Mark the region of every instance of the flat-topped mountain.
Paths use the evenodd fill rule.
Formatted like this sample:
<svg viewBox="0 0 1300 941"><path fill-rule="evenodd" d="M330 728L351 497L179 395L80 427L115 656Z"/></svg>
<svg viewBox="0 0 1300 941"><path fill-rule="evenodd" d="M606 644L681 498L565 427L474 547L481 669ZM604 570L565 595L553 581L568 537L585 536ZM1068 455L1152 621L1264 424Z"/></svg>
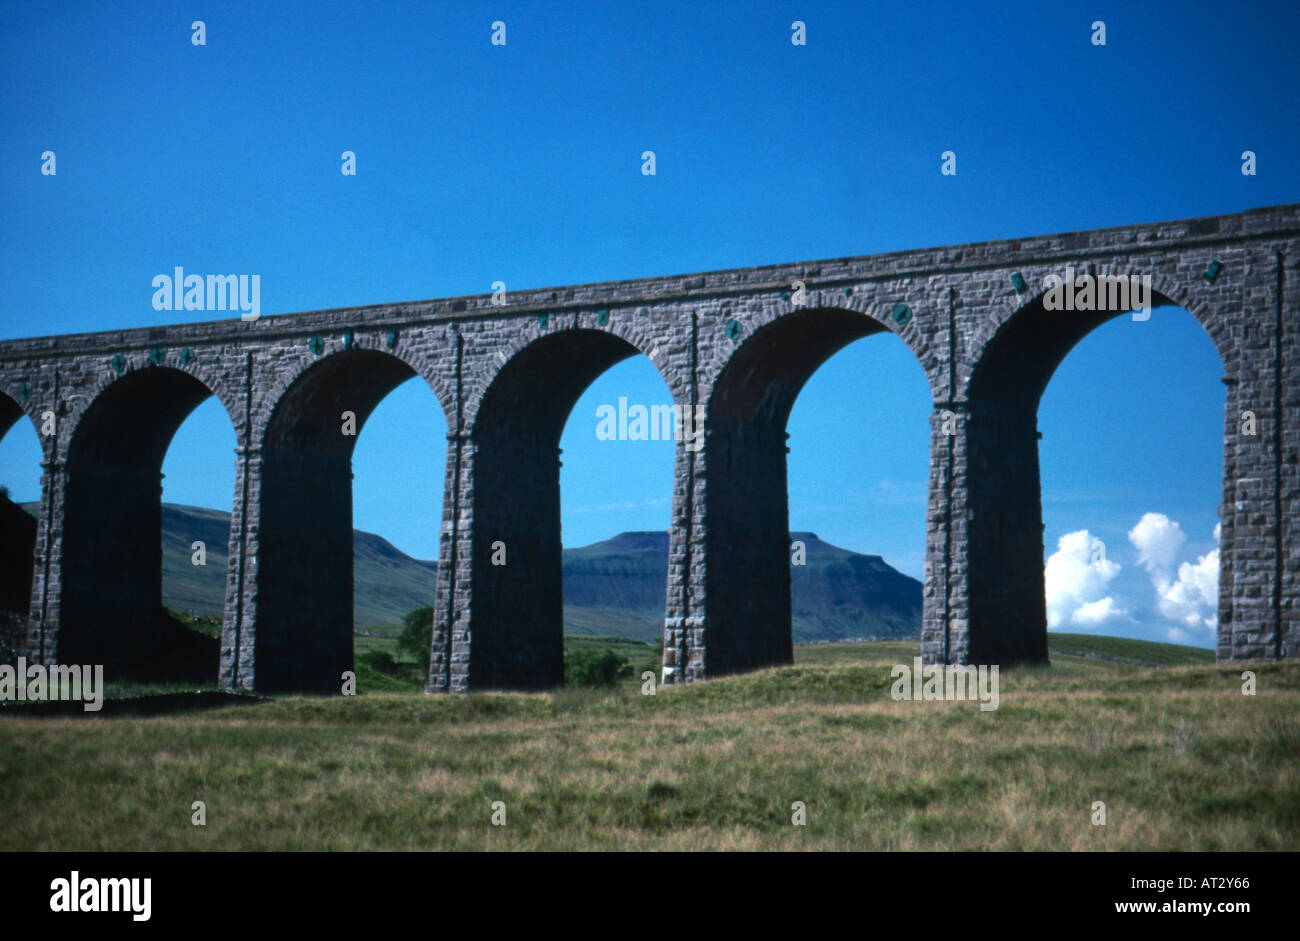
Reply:
<svg viewBox="0 0 1300 941"><path fill-rule="evenodd" d="M922 584L890 567L880 556L859 554L822 541L814 533L796 532L790 538L805 543L805 564L791 566L793 625L795 642L874 637L917 637L920 633ZM565 630L570 633L624 636L652 642L662 635L668 552L667 532L627 532L587 546L563 550ZM180 612L220 616L223 610L230 515L221 511L164 503L162 507L163 603ZM358 530L354 532L354 621L357 626L398 624L403 614L433 600L437 563L409 557L380 536ZM194 540L206 543L206 566L190 563ZM35 528L6 527L29 541ZM34 503L22 507L34 514Z"/></svg>
<svg viewBox="0 0 1300 941"><path fill-rule="evenodd" d="M792 532L790 539L804 543L804 564L790 566L794 642L876 637L915 637L920 635L922 584L890 567L880 556L860 554L826 543L810 532ZM564 551L564 591L566 630L572 633L614 634L648 640L659 637L662 630L668 553L668 533L639 531L622 533L608 540Z"/></svg>

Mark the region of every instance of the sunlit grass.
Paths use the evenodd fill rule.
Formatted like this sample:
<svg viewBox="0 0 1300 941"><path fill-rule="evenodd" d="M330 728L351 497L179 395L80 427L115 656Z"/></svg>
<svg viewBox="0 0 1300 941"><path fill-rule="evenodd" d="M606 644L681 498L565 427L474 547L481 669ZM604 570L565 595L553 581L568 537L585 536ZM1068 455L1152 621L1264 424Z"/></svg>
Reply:
<svg viewBox="0 0 1300 941"><path fill-rule="evenodd" d="M1051 667L1002 671L1000 709L982 713L975 702L896 702L890 698L889 666L915 657L916 643L880 642L798 648L795 666L642 695L639 682L607 691L568 690L539 694L482 693L464 697L373 693L352 698L289 698L215 711L152 718L0 719L0 803L7 811L0 849L1028 849L1293 850L1300 847L1300 664L1257 664L1258 696L1241 695L1241 669L1209 665L1151 669L1097 660L1056 656ZM195 800L207 803L207 827L190 826ZM491 804L506 803L507 826L491 826ZM807 826L791 825L793 802L807 804ZM1106 803L1106 826L1090 823L1096 800Z"/></svg>

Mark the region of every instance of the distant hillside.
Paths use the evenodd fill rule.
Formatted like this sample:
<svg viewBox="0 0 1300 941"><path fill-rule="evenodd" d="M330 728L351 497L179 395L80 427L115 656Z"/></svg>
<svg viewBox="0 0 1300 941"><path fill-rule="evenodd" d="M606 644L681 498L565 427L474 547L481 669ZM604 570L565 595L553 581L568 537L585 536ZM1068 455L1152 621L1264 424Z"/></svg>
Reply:
<svg viewBox="0 0 1300 941"><path fill-rule="evenodd" d="M922 583L896 571L877 556L860 554L825 543L812 533L795 531L790 538L806 543L806 565L791 565L793 632L795 642L852 638L919 637L921 623ZM566 631L578 634L614 634L650 640L661 636L665 598L669 535L662 532L628 532L598 543L564 551L564 592Z"/></svg>
<svg viewBox="0 0 1300 941"><path fill-rule="evenodd" d="M163 604L183 613L197 613L220 617L223 613L229 532L229 514L221 511L164 503L162 509L163 581ZM431 604L435 588L437 563L410 558L379 536L354 530L354 622L358 625L397 625L405 613L422 605ZM205 542L206 566L193 566L191 545L197 540ZM30 513L35 513L37 506L31 503L21 505Z"/></svg>
<svg viewBox="0 0 1300 941"><path fill-rule="evenodd" d="M164 604L179 611L220 616L223 612L229 532L229 513L164 503L162 510ZM436 584L437 562L412 559L379 536L354 529L354 622L357 626L399 624L402 616L413 609L432 602ZM207 551L207 566L193 566L190 547L195 540L204 540Z"/></svg>
<svg viewBox="0 0 1300 941"><path fill-rule="evenodd" d="M920 633L922 584L890 567L878 556L862 555L823 542L813 533L792 533L791 539L806 543L806 565L792 566L793 626L795 642L876 637L917 637ZM565 630L573 634L621 636L650 641L662 636L669 535L663 532L628 532L588 546L563 551ZM221 616L224 604L229 518L225 512L163 503L162 514L164 604L181 612ZM354 530L354 621L358 626L399 624L403 614L433 600L437 563L412 559L377 535ZM207 565L191 565L191 544L198 539L206 544ZM34 503L23 507L34 513Z"/></svg>

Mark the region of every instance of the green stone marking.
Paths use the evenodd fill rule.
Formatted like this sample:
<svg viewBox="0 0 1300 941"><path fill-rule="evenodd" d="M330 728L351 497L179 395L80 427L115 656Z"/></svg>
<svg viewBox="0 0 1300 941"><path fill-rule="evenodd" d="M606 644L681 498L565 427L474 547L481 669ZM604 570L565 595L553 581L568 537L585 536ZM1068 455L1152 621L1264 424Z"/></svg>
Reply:
<svg viewBox="0 0 1300 941"><path fill-rule="evenodd" d="M787 292L782 293L782 300L789 303L791 295Z"/></svg>
<svg viewBox="0 0 1300 941"><path fill-rule="evenodd" d="M350 329L345 331L343 336L344 342L344 350L350 350L354 346L355 338L354 332Z"/></svg>
<svg viewBox="0 0 1300 941"><path fill-rule="evenodd" d="M1012 272L1010 280L1017 294L1023 294L1026 290L1026 283L1020 271Z"/></svg>
<svg viewBox="0 0 1300 941"><path fill-rule="evenodd" d="M110 366L114 371L119 373L123 372L126 367L126 358L120 354L115 354L109 362Z"/></svg>
<svg viewBox="0 0 1300 941"><path fill-rule="evenodd" d="M742 331L741 325L736 320L730 320L726 322L725 330L727 337L734 340L739 337Z"/></svg>
<svg viewBox="0 0 1300 941"><path fill-rule="evenodd" d="M1221 262L1214 260L1210 262L1204 275L1205 279L1210 283L1214 283L1222 268Z"/></svg>
<svg viewBox="0 0 1300 941"><path fill-rule="evenodd" d="M183 366L187 366L196 361L196 356L191 348L184 348L180 355L180 361Z"/></svg>
<svg viewBox="0 0 1300 941"><path fill-rule="evenodd" d="M894 321L901 326L907 323L912 318L912 313L909 307L904 304L896 304L893 309L892 316Z"/></svg>
<svg viewBox="0 0 1300 941"><path fill-rule="evenodd" d="M24 401L28 400L32 391L31 387L27 382L23 382L18 388L19 397Z"/></svg>
<svg viewBox="0 0 1300 941"><path fill-rule="evenodd" d="M391 349L396 347L398 336L398 331L395 329L388 331L386 338L387 347Z"/></svg>
<svg viewBox="0 0 1300 941"><path fill-rule="evenodd" d="M309 339L308 344L309 349L316 355L320 355L324 348L324 341L318 336L314 336Z"/></svg>
<svg viewBox="0 0 1300 941"><path fill-rule="evenodd" d="M605 326L608 324L609 316L609 311L606 309L597 310L597 322L599 326Z"/></svg>
<svg viewBox="0 0 1300 941"><path fill-rule="evenodd" d="M853 294L853 287L845 287L843 290L844 295L847 297Z"/></svg>
<svg viewBox="0 0 1300 941"><path fill-rule="evenodd" d="M548 328L549 318L547 314L543 314L538 317L538 324L540 328L544 330Z"/></svg>
<svg viewBox="0 0 1300 941"><path fill-rule="evenodd" d="M150 350L149 357L151 362L155 365L159 365L164 361L165 355L165 350L161 347L155 347Z"/></svg>

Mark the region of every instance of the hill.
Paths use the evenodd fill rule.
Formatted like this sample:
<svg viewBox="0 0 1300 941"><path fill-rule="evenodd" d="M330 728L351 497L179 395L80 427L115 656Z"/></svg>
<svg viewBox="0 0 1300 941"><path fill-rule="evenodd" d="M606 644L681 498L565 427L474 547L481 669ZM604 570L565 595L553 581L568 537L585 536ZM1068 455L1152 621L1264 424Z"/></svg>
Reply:
<svg viewBox="0 0 1300 941"><path fill-rule="evenodd" d="M221 616L223 612L229 531L229 514L219 511L164 503L162 507L163 567L163 604L182 612ZM380 536L354 529L354 624L359 625L399 625L402 615L422 605L431 603L436 584L437 562L412 559ZM191 544L198 539L206 544L207 565L198 567L191 563Z"/></svg>
<svg viewBox="0 0 1300 941"><path fill-rule="evenodd" d="M858 554L820 540L815 534L804 532L790 536L805 543L806 565L791 565L794 641L919 637L922 583L894 570L878 556ZM669 536L663 532L628 532L588 546L566 549L563 554L565 631L572 634L616 636L653 642L662 632ZM229 514L219 511L166 503L162 504L163 602L179 612L220 617L223 611L228 544ZM357 626L393 626L409 611L432 601L438 563L411 558L380 536L358 530L354 532L354 621ZM206 545L206 566L193 566L191 545L198 539ZM30 514L36 505L24 504Z"/></svg>
<svg viewBox="0 0 1300 941"><path fill-rule="evenodd" d="M920 637L922 583L891 568L880 556L859 554L822 541L812 532L793 532L790 537L805 544L805 565L791 565L793 635L796 643L825 640ZM646 640L657 638L662 630L669 535L662 532L628 532L588 546L564 550L564 592L566 631L578 634L612 634Z"/></svg>

